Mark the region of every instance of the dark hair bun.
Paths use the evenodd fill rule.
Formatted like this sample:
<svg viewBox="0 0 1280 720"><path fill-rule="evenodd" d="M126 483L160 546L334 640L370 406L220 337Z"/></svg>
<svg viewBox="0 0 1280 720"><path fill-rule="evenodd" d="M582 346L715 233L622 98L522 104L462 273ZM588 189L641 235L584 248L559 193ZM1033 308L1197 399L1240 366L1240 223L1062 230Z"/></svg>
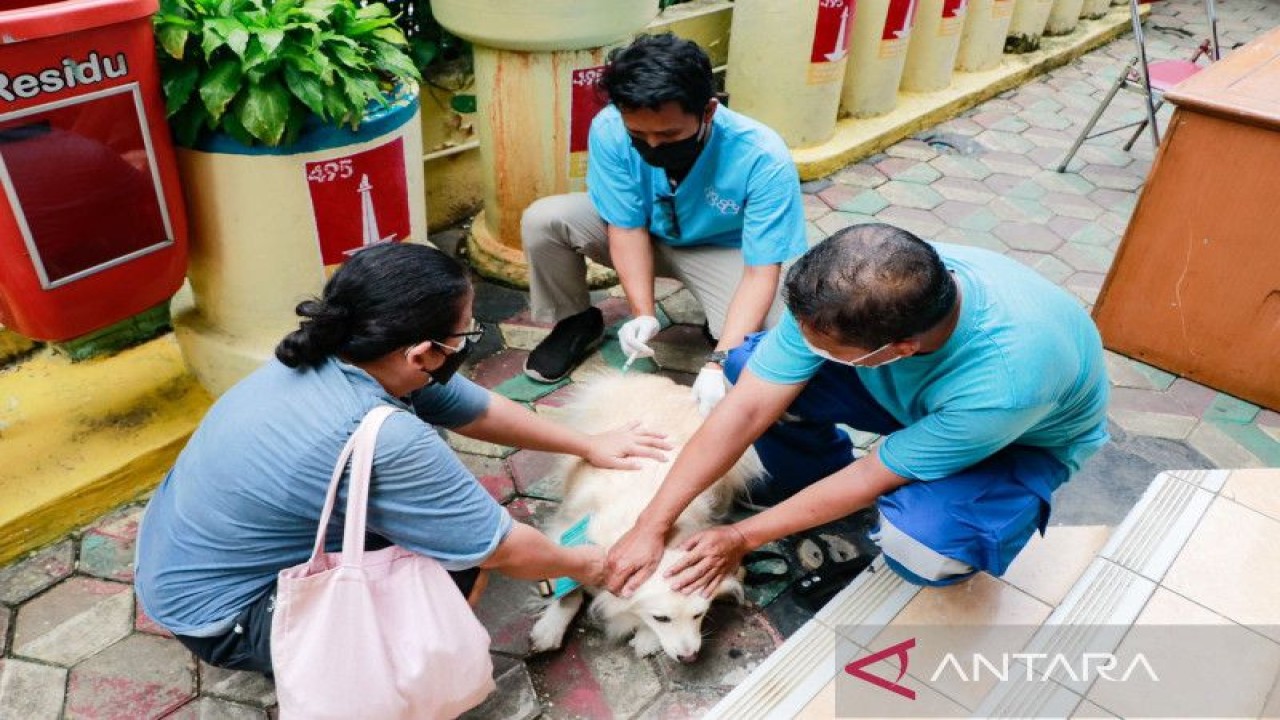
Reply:
<svg viewBox="0 0 1280 720"><path fill-rule="evenodd" d="M319 300L307 300L296 306L296 313L305 319L297 330L285 337L276 347L275 356L288 367L311 366L319 364L324 358L337 352L352 336L352 313L348 308Z"/></svg>

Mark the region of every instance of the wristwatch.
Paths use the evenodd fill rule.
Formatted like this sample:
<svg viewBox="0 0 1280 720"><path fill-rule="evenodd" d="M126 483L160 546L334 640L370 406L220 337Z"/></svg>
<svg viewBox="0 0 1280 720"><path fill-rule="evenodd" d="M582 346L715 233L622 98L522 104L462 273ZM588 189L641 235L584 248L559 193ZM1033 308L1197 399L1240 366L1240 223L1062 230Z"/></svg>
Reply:
<svg viewBox="0 0 1280 720"><path fill-rule="evenodd" d="M723 366L728 356L728 351L718 350L709 353L706 357L706 362L713 363Z"/></svg>

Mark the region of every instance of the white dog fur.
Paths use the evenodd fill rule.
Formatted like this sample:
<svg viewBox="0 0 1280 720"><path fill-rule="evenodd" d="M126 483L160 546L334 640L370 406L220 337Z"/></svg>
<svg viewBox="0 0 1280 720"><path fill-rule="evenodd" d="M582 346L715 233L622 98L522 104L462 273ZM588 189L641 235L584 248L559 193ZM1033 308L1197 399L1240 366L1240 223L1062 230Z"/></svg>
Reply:
<svg viewBox="0 0 1280 720"><path fill-rule="evenodd" d="M570 424L593 433L638 420L647 428L664 433L674 447L665 462L640 458L641 468L630 471L599 469L577 459L567 468L562 504L546 531L554 539L584 516L590 516L586 538L598 547L609 548L629 530L661 485L677 455L703 421L689 389L657 374L600 374L578 387L570 413ZM765 474L753 450L749 450L724 477L696 498L679 517L657 571L626 599L599 588L585 588L593 598L589 612L600 622L611 639L631 638L630 643L640 657L663 651L673 659L687 663L695 659L702 643L701 622L712 601L697 594L686 595L672 590L663 574L683 553L675 548L689 536L714 524L727 510L734 496L751 479ZM535 653L560 648L566 630L584 601L581 589L548 604L531 631L531 648ZM742 602L743 589L738 578L731 577L722 582L716 594Z"/></svg>

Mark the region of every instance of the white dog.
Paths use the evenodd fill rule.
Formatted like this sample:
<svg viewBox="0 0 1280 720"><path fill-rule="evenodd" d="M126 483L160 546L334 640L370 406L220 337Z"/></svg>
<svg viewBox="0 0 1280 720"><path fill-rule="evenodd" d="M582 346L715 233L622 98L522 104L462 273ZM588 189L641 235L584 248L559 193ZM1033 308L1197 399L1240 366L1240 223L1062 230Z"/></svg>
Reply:
<svg viewBox="0 0 1280 720"><path fill-rule="evenodd" d="M638 420L649 429L664 433L675 448L664 462L641 458L642 468L629 471L596 468L579 459L567 469L563 501L547 532L554 539L585 516L591 516L585 536L589 542L607 549L626 533L658 490L680 449L687 443L702 420L689 389L661 376L641 374L612 374L595 377L579 388L572 407L571 422L577 427L594 431ZM630 643L640 657L663 651L671 658L685 663L695 661L702 642L701 623L712 601L699 595L675 592L663 574L683 553L675 548L689 536L712 525L726 512L733 497L751 479L765 473L753 450L749 450L723 478L696 498L679 517L657 571L626 599L594 586L585 590L594 597L589 612L601 622L608 636L617 640L631 635ZM581 589L548 604L531 631L531 648L535 653L560 648L566 630L583 603ZM737 577L724 580L715 594L742 602L743 588Z"/></svg>

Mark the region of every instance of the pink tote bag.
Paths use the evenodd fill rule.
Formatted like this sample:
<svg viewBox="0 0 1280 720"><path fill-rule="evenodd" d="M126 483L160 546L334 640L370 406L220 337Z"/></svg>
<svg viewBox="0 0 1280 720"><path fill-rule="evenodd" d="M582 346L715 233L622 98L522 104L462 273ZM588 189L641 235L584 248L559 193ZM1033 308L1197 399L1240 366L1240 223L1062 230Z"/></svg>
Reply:
<svg viewBox="0 0 1280 720"><path fill-rule="evenodd" d="M331 479L312 555L306 563L280 571L271 637L273 665L281 718L302 720L339 719L383 720L452 718L481 703L494 689L489 636L448 574L436 560L393 546L365 554L364 545L369 483L378 429L395 408L381 405L369 412L343 449ZM351 464L342 553L324 553L326 530L348 457Z"/></svg>

